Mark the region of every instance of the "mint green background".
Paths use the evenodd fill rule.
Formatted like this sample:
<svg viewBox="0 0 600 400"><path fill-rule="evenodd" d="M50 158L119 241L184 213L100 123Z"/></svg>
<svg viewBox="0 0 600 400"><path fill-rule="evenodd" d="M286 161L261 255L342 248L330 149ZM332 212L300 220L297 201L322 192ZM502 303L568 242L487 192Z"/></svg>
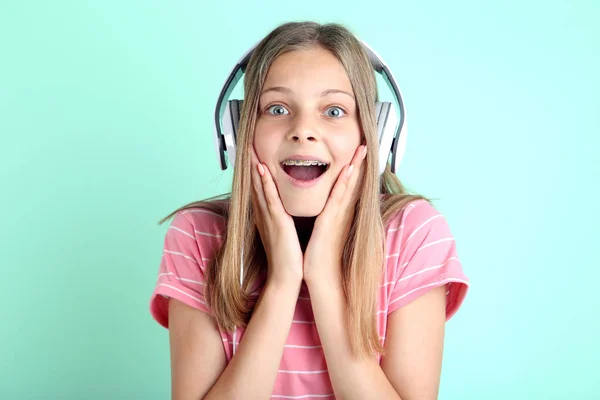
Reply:
<svg viewBox="0 0 600 400"><path fill-rule="evenodd" d="M403 90L409 118L408 150L399 175L410 188L433 198L450 223L472 287L461 311L448 323L440 399L600 399L597 383L600 356L598 227L600 48L600 6L595 1L427 2L289 2L281 1L181 1L175 2L3 1L0 6L0 146L2 295L0 335L0 399L167 399L170 395L168 332L151 319L147 305L157 274L167 224L157 227L157 220L184 203L226 191L232 174L220 172L213 149L211 117L218 92L231 66L246 49L281 22L306 18L345 23L379 52L393 70Z"/></svg>

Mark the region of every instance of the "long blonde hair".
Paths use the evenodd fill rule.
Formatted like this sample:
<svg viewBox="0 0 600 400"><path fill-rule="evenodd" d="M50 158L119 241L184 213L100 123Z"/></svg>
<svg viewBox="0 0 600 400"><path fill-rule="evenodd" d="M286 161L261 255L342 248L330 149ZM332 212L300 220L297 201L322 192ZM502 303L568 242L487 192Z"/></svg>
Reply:
<svg viewBox="0 0 600 400"><path fill-rule="evenodd" d="M313 22L289 22L276 27L258 44L249 61L244 78L244 100L241 113L236 156L231 193L191 203L177 209L159 222L160 225L181 210L192 208L204 208L223 216L227 221L227 228L223 238L223 244L207 267L205 296L211 308L216 323L225 331L231 331L237 326L246 326L252 314L248 290L267 266L265 251L253 219L251 196L250 158L247 150L252 146L260 93L270 66L277 57L283 53L313 46L321 46L337 57L347 73L355 95L360 122L368 150L363 178L352 225L343 255L343 286L347 302L347 324L354 355L361 358L377 353L384 354L377 328L377 296L383 274L385 229L391 217L402 210L410 202L425 197L407 193L397 176L392 173L388 166L380 178L377 165L378 142L374 106L378 96L374 71L360 41L345 27L339 24L320 24ZM240 270L243 253L244 279L240 287Z"/></svg>

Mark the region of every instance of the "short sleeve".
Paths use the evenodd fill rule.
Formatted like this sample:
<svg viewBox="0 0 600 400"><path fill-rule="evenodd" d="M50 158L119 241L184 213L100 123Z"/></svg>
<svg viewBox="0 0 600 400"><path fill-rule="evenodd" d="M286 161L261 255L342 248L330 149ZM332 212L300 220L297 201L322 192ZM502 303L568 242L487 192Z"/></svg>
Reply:
<svg viewBox="0 0 600 400"><path fill-rule="evenodd" d="M450 319L456 312L463 302L469 287L469 281L463 270L457 251L456 241L444 216L433 207L429 202L422 200L408 205L403 214L401 223L402 229L397 229L398 240L393 241L397 247L391 251L398 255L394 278L395 282L389 301L388 314L410 303L418 297L439 286L446 285L446 320Z"/></svg>
<svg viewBox="0 0 600 400"><path fill-rule="evenodd" d="M168 298L174 298L193 308L209 313L210 311L204 296L205 282L205 267L193 222L180 210L173 219L165 236L163 251L156 284L150 300L150 311L153 318L163 327L168 328Z"/></svg>

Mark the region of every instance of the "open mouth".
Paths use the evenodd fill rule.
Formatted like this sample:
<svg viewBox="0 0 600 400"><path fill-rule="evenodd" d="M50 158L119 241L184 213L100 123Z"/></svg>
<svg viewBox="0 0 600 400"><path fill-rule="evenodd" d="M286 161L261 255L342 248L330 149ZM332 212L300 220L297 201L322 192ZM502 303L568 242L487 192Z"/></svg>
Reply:
<svg viewBox="0 0 600 400"><path fill-rule="evenodd" d="M296 180L306 182L314 180L318 178L326 172L329 167L329 163L312 160L286 160L281 163L281 165L284 171L291 177Z"/></svg>

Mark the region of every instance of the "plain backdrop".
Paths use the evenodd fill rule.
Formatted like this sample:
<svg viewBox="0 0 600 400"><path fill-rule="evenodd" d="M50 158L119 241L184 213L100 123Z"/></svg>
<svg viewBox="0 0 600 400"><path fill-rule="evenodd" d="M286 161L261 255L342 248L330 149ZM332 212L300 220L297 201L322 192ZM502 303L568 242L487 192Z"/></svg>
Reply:
<svg viewBox="0 0 600 400"><path fill-rule="evenodd" d="M448 324L439 399L600 399L597 381L600 356L599 325L598 189L599 177L600 7L596 1L381 1L377 2L269 1L13 1L0 2L0 195L2 300L0 330L0 399L167 399L170 395L169 333L152 319L147 305L157 277L167 225L156 222L182 204L228 191L232 172L219 170L212 137L212 117L216 98L233 64L252 45L281 22L306 19L344 23L379 52L398 79L409 114L408 150L398 175L412 191L430 196L450 223L471 288L462 308Z"/></svg>

